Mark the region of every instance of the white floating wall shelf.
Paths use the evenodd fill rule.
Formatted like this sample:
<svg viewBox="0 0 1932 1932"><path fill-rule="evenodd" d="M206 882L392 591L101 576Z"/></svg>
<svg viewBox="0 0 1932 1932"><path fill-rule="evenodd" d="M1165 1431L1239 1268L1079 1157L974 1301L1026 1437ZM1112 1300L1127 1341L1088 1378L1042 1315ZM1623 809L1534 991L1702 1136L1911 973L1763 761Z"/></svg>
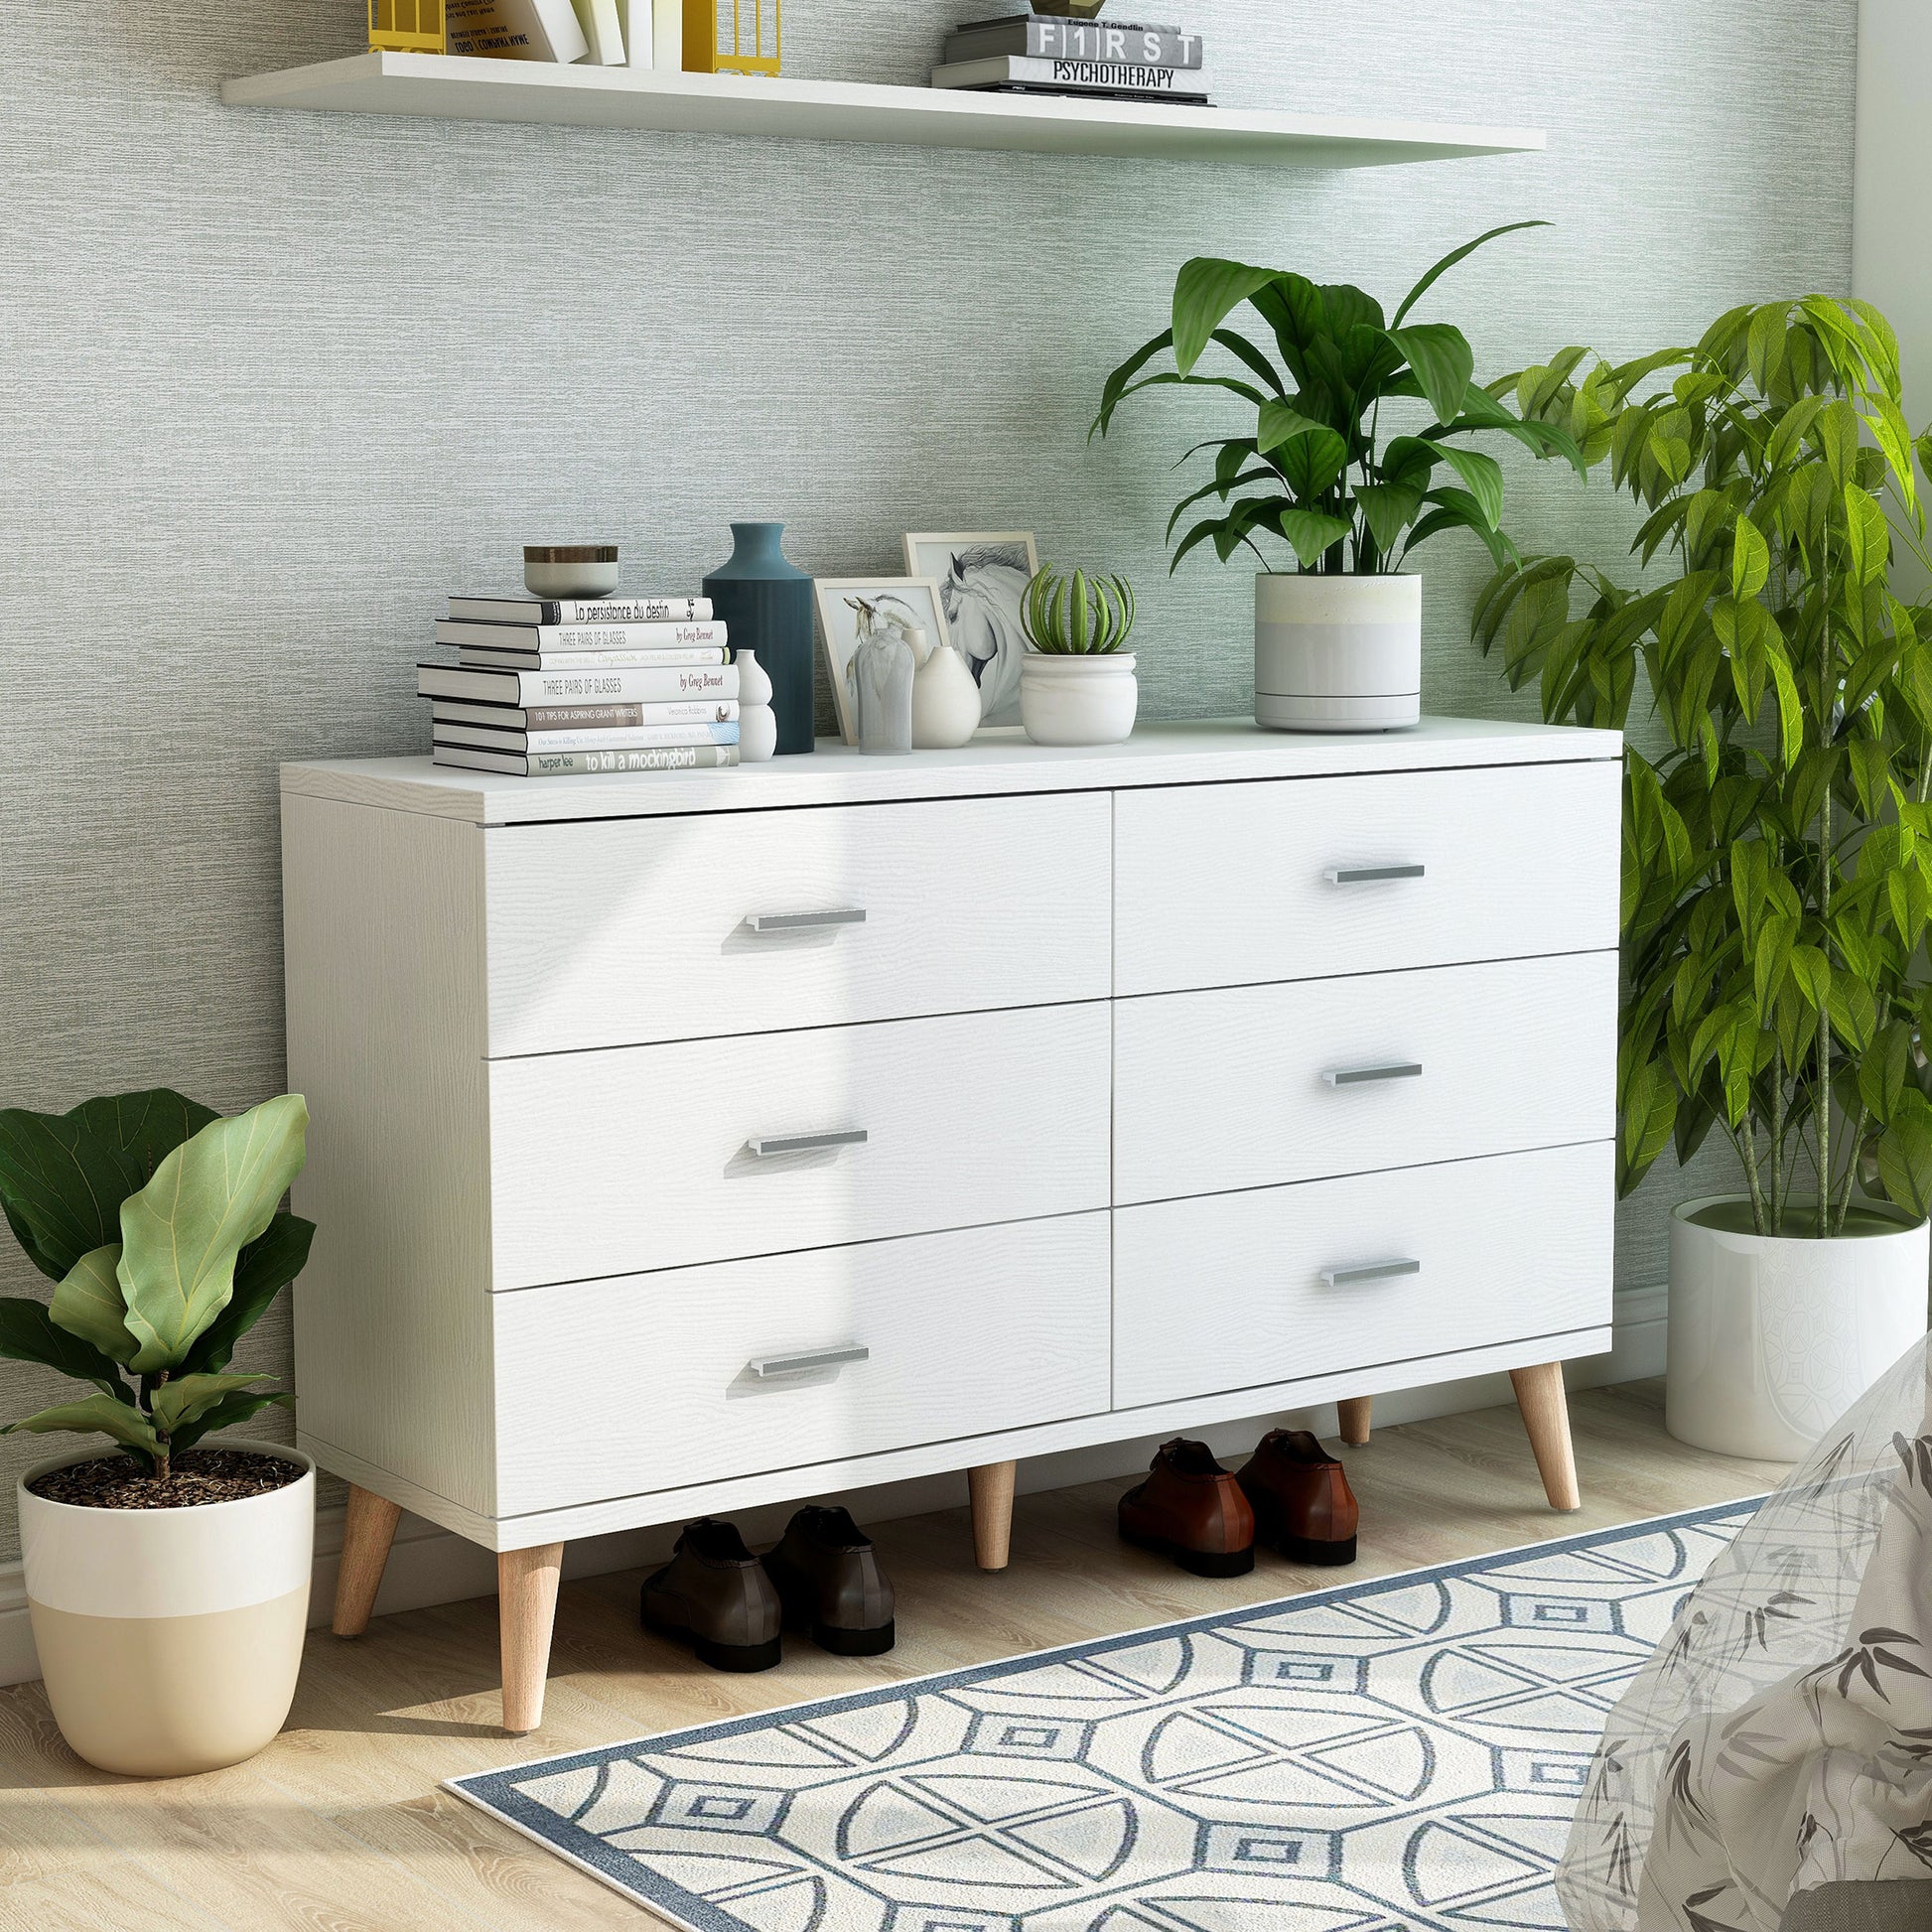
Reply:
<svg viewBox="0 0 1932 1932"><path fill-rule="evenodd" d="M228 105L1060 154L1225 161L1273 166L1362 167L1544 150L1547 138L1538 130L1053 97L988 94L866 83L605 69L415 54L367 53L345 59L223 81L221 95Z"/></svg>

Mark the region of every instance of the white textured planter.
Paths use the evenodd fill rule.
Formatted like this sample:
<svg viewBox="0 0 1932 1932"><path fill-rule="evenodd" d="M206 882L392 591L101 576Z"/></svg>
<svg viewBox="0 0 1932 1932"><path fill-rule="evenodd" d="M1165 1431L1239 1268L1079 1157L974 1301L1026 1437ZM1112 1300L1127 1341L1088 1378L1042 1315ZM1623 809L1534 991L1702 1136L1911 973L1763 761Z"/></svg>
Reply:
<svg viewBox="0 0 1932 1932"><path fill-rule="evenodd" d="M156 1510L99 1509L57 1503L29 1492L31 1478L103 1453L99 1447L63 1454L31 1468L16 1487L30 1617L50 1703L65 1738L81 1757L107 1772L150 1777L187 1775L237 1763L262 1749L283 1727L299 1675L310 1591L315 1512L314 1463L286 1447L228 1439L220 1447L258 1451L302 1466L302 1478L266 1495L194 1507Z"/></svg>
<svg viewBox="0 0 1932 1932"><path fill-rule="evenodd" d="M1927 1329L1929 1225L1877 1204L1861 1204L1864 1211L1896 1227L1833 1240L1762 1236L1702 1225L1693 1217L1712 1209L1749 1209L1738 1197L1714 1196L1681 1204L1671 1218L1666 1424L1671 1435L1698 1448L1769 1460L1798 1461L1826 1432Z"/></svg>
<svg viewBox="0 0 1932 1932"><path fill-rule="evenodd" d="M1125 741L1131 734L1137 714L1138 690L1134 653L1063 655L1029 651L1022 660L1021 715L1027 735L1036 743L1048 746L1104 745Z"/></svg>
<svg viewBox="0 0 1932 1932"><path fill-rule="evenodd" d="M1257 577L1255 666L1256 720L1266 728L1311 731L1374 731L1416 726L1420 719L1421 663L1421 578L1412 574L1360 576L1269 573Z"/></svg>

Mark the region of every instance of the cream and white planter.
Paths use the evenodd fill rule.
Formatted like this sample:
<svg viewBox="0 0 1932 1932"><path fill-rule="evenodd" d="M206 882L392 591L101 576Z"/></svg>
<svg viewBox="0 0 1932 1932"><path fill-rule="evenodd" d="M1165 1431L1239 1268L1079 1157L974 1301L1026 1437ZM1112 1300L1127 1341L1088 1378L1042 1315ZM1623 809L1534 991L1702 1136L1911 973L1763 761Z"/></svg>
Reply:
<svg viewBox="0 0 1932 1932"><path fill-rule="evenodd" d="M1714 1195L1676 1207L1671 1223L1666 1425L1673 1437L1701 1449L1770 1460L1795 1462L1927 1330L1929 1224L1877 1203L1861 1204L1865 1214L1889 1225L1832 1240L1764 1236L1701 1224L1697 1216L1727 1209L1749 1227L1747 1202Z"/></svg>
<svg viewBox="0 0 1932 1932"><path fill-rule="evenodd" d="M1037 744L1062 747L1114 744L1131 736L1139 705L1134 653L1060 654L1029 652L1022 658L1021 715L1027 735Z"/></svg>
<svg viewBox="0 0 1932 1932"><path fill-rule="evenodd" d="M282 1728L296 1689L308 1612L315 1519L315 1464L299 1451L270 1444L225 1440L221 1447L256 1450L302 1466L303 1476L268 1495L161 1511L75 1507L37 1496L26 1486L33 1477L101 1454L99 1447L64 1454L31 1468L16 1489L30 1616L50 1703L65 1738L79 1755L102 1770L143 1777L184 1776L240 1762L263 1748Z"/></svg>
<svg viewBox="0 0 1932 1932"><path fill-rule="evenodd" d="M1255 666L1256 720L1267 728L1322 732L1391 730L1417 725L1421 714L1421 577L1411 574L1369 575L1266 574L1257 577Z"/></svg>

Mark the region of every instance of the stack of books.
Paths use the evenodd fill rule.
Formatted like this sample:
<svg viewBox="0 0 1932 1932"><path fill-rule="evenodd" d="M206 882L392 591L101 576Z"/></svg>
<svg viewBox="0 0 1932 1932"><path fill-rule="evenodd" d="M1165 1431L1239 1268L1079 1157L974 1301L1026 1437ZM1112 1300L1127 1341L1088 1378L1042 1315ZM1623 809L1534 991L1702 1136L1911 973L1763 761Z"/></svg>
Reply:
<svg viewBox="0 0 1932 1932"><path fill-rule="evenodd" d="M728 766L739 762L739 678L723 621L714 621L708 598L558 600L451 597L449 617L436 625L436 642L456 648L456 661L418 664L418 693L431 701L435 763L525 776Z"/></svg>
<svg viewBox="0 0 1932 1932"><path fill-rule="evenodd" d="M1091 96L1208 106L1200 37L1170 28L1033 14L1023 14L960 26L945 42L945 64L932 69L932 86L1002 92Z"/></svg>

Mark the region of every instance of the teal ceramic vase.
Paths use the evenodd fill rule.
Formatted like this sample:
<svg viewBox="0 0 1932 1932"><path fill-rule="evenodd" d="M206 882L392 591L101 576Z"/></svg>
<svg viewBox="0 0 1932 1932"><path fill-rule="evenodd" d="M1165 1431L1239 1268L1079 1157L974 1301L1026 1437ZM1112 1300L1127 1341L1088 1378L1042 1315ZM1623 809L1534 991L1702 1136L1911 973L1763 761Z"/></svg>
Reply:
<svg viewBox="0 0 1932 1932"><path fill-rule="evenodd" d="M782 757L814 751L813 603L811 577L785 560L779 543L784 525L776 522L733 522L735 549L730 559L703 580L703 592L712 602L714 617L726 624L732 647L754 650L771 685L770 707L775 719L775 754Z"/></svg>

